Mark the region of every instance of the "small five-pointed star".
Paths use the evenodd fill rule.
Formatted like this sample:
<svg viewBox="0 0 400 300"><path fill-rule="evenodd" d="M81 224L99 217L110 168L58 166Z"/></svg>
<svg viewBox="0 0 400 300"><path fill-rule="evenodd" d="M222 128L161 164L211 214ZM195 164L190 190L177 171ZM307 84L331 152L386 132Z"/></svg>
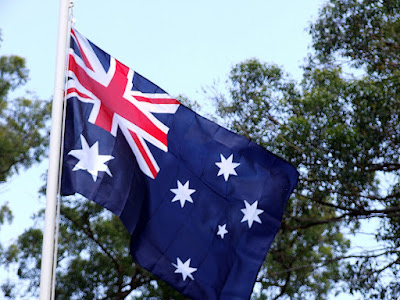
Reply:
<svg viewBox="0 0 400 300"><path fill-rule="evenodd" d="M261 224L262 222L260 218L259 217L260 214L264 212L263 210L257 208L258 202L259 201L255 201L251 206L246 200L244 200L245 206L245 208L241 210L244 215L241 221L242 222L248 221L248 225L250 229L251 228L253 224L253 222L257 222Z"/></svg>
<svg viewBox="0 0 400 300"><path fill-rule="evenodd" d="M177 181L177 188L173 189L171 189L169 190L175 194L175 196L171 202L174 202L179 200L182 208L183 208L186 202L187 201L193 203L193 200L191 196L196 190L194 189L190 189L189 186L189 181L187 181L183 186L182 184L178 179Z"/></svg>
<svg viewBox="0 0 400 300"><path fill-rule="evenodd" d="M215 163L220 169L217 175L218 176L223 175L226 182L227 181L228 181L230 175L237 175L235 168L239 166L241 164L233 162L233 154L230 155L227 160L222 154L220 154L221 162L217 162Z"/></svg>
<svg viewBox="0 0 400 300"><path fill-rule="evenodd" d="M183 281L185 281L187 277L188 277L193 280L194 280L194 278L192 274L194 272L198 269L196 268L190 267L190 263L191 261L190 257L184 264L178 256L177 260L177 264L172 263L172 265L176 268L175 273L181 273Z"/></svg>
<svg viewBox="0 0 400 300"><path fill-rule="evenodd" d="M220 235L221 239L224 239L224 235L229 232L226 229L226 224L223 225L218 225L218 230L217 235Z"/></svg>
<svg viewBox="0 0 400 300"><path fill-rule="evenodd" d="M112 177L112 175L108 167L105 163L110 160L114 158L113 156L109 155L99 155L99 145L97 140L90 148L88 143L83 135L80 135L82 147L82 149L78 149L72 150L67 154L73 156L79 160L74 167L72 171L81 170L85 170L91 174L94 181L96 181L98 176L98 172L102 171L107 173L108 175Z"/></svg>

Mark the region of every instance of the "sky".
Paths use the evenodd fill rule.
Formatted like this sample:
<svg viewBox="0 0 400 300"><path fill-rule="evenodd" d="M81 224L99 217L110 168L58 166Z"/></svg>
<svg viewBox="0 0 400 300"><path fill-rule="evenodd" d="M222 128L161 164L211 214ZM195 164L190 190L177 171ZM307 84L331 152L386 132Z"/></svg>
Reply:
<svg viewBox="0 0 400 300"><path fill-rule="evenodd" d="M215 81L223 85L232 66L247 59L256 58L262 61L279 65L296 79L300 79L302 72L301 67L308 52L311 40L307 29L311 21L317 17L318 11L324 0L241 0L204 0L200 1L176 0L149 0L145 1L129 0L75 0L73 11L76 29L101 48L134 70L157 84L173 96L183 94L205 106L202 89L208 89ZM16 93L26 94L28 91L40 99L50 99L53 93L58 19L58 0L0 0L0 25L3 41L0 46L0 55L16 55L26 58L27 67L30 71L30 79L27 85ZM45 206L45 199L39 197L38 190L44 183L42 177L47 168L47 160L12 177L7 183L0 185L0 206L7 201L14 214L14 222L9 226L0 227L0 242L7 243L12 241L27 228L33 224L31 216ZM343 295L332 299L346 299Z"/></svg>

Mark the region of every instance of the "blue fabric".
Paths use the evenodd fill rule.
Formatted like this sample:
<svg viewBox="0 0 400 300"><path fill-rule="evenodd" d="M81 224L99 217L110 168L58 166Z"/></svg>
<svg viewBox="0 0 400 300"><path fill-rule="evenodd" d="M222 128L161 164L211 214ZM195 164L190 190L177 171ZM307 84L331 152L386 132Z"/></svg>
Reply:
<svg viewBox="0 0 400 300"><path fill-rule="evenodd" d="M249 299L256 277L280 225L286 203L297 182L298 173L292 165L245 138L223 128L180 105L175 114L153 114L168 127L168 153L146 143L161 169L154 180L142 173L130 148L120 130L115 137L108 132L87 121L94 104L82 102L73 97L68 99L62 184L62 195L78 193L94 201L118 215L131 235L131 254L140 265L167 282L183 294L194 299ZM69 153L72 149L82 149L81 134L85 137L90 147L98 141L100 154L115 157L106 163L113 176L100 171L96 182L86 170L72 170L79 160ZM234 168L237 175L230 174L227 181L222 175L217 176L220 169L215 163L221 162L221 155L227 158L233 154L233 163L241 163ZM135 72L132 90L147 92L150 87L152 94L162 90ZM177 189L178 181L183 185L188 182L189 188L195 191L190 195L193 202L185 201L183 208L180 201L172 201L176 195L172 190ZM261 222L254 221L250 227L248 221L241 221L244 217L245 201L250 205L258 201L257 209L264 211L258 215ZM190 259L190 267L197 268L184 280L182 273L176 273L178 257L184 263ZM217 234L223 223L228 231L223 238ZM98 55L104 59L108 55ZM96 53L102 50L96 47Z"/></svg>

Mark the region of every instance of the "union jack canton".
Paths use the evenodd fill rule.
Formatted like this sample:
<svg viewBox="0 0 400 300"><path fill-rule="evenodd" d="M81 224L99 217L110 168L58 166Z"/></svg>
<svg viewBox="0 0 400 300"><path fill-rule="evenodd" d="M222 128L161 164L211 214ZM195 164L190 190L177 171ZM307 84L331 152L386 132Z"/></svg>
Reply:
<svg viewBox="0 0 400 300"><path fill-rule="evenodd" d="M134 154L143 173L152 178L156 177L159 171L159 167L146 142L150 143L163 151L168 152L167 136L169 128L157 119L153 114L158 113L174 114L179 106L179 102L171 97L160 88L155 86L150 92L142 92L136 89L133 83L135 76L140 77L135 72L104 52L96 51L97 47L90 43L86 38L72 27L71 34L73 44L69 51L69 61L67 89L67 98L76 97L83 102L92 103L93 105L88 121L106 130L116 137L118 127L122 131Z"/></svg>

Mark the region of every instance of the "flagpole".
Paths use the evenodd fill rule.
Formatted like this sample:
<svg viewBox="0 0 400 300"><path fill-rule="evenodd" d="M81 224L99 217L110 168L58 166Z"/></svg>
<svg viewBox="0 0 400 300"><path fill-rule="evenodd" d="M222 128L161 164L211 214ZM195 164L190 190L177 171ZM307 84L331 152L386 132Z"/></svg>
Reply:
<svg viewBox="0 0 400 300"><path fill-rule="evenodd" d="M41 267L40 290L40 300L51 300L52 288L53 268L56 263L53 259L55 244L55 237L57 198L59 183L59 178L61 150L62 123L63 117L63 109L65 80L66 58L66 51L67 47L70 0L59 0L59 16L58 33L54 90L52 109L52 121L50 137L49 162L49 166L47 180L45 222L43 238Z"/></svg>

